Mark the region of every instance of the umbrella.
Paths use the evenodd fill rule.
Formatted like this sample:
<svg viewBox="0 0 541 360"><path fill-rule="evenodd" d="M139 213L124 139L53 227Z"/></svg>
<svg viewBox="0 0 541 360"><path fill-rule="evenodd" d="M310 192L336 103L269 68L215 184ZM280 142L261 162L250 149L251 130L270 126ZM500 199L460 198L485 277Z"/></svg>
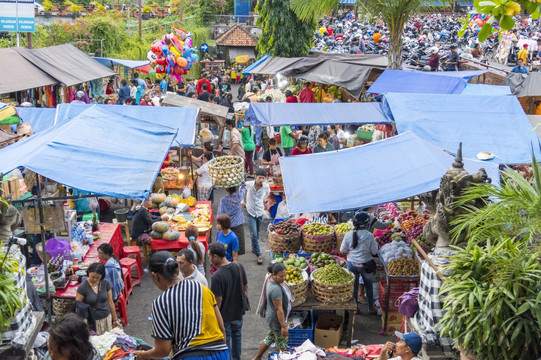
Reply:
<svg viewBox="0 0 541 360"><path fill-rule="evenodd" d="M235 62L239 63L240 64L248 63L249 59L248 55L240 55L235 58Z"/></svg>

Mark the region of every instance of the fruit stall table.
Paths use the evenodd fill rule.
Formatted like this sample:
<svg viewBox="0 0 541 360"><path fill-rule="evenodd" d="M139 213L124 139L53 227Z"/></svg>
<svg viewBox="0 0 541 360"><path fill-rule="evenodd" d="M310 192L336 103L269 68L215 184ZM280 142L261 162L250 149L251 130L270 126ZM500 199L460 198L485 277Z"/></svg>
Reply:
<svg viewBox="0 0 541 360"><path fill-rule="evenodd" d="M357 307L355 300L353 298L348 302L344 303L340 303L326 304L318 301L314 298L313 294L309 291L305 302L292 308L292 310L304 310L327 311L333 311L342 310L346 312L347 318L347 327L346 331L347 337L347 347L350 347L351 345L353 334L354 317Z"/></svg>
<svg viewBox="0 0 541 360"><path fill-rule="evenodd" d="M180 231L180 236L178 240L171 241L160 239L151 238L151 250L154 251L164 250L172 252L177 252L188 247L189 241L185 235L185 231ZM210 236L211 230L208 230L205 235L198 236L197 240L205 246L205 250L207 251L210 240ZM196 209L197 204L207 204L209 207L210 215L209 222L213 223L213 214L211 208L211 201L197 201L194 207L190 207L190 212Z"/></svg>
<svg viewBox="0 0 541 360"><path fill-rule="evenodd" d="M99 227L99 231L101 235L101 239L97 239L90 247L84 258L79 264L79 266L84 265L88 266L95 262L99 262L98 253L98 248L101 244L108 243L112 246L114 255L119 259L123 258L125 254L123 250L124 245L120 226L119 224L105 223L100 223ZM51 294L51 298L75 299L79 283L75 281L71 281L67 287L62 290L57 290L56 294ZM42 294L41 297L45 297L45 294Z"/></svg>

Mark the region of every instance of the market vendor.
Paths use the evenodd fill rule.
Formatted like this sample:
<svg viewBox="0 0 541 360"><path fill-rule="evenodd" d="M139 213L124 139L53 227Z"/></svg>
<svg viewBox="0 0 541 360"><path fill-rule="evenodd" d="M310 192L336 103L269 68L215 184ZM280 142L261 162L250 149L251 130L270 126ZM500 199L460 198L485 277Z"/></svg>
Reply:
<svg viewBox="0 0 541 360"><path fill-rule="evenodd" d="M161 220L160 216L153 215L147 210L152 207L152 202L150 197L141 204L136 206L134 214L132 221L132 226L130 230L131 235L132 239L134 239L138 245L151 243L151 238L150 233L152 224L157 221Z"/></svg>
<svg viewBox="0 0 541 360"><path fill-rule="evenodd" d="M264 152L262 160L262 165L270 165L270 172L272 176L281 176L281 172L279 163L279 159L283 154L282 150L277 147L277 141L272 137L269 141L269 149Z"/></svg>
<svg viewBox="0 0 541 360"><path fill-rule="evenodd" d="M124 289L125 285L123 281L122 269L120 264L113 252L113 247L108 243L102 243L98 248L98 256L101 261L105 261L105 270L106 272L105 279L108 280L111 285L113 300L117 301L116 300L122 291Z"/></svg>
<svg viewBox="0 0 541 360"><path fill-rule="evenodd" d="M198 176L197 180L198 200L201 201L213 201L213 186L208 167L208 163L213 157L212 152L205 152L203 156L203 165L196 170Z"/></svg>
<svg viewBox="0 0 541 360"><path fill-rule="evenodd" d="M418 354L419 354L422 348L422 338L417 334L412 332L403 334L399 332L395 332L396 336L400 339L396 344L391 342L387 342L382 348L382 350L377 360L419 360ZM395 357L389 358L389 354L394 354L390 356L397 356Z"/></svg>

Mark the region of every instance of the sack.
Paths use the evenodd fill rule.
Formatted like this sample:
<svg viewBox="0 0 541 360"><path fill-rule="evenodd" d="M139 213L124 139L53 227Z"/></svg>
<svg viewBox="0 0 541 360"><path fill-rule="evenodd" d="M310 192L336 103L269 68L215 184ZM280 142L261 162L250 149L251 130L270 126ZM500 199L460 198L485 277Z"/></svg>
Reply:
<svg viewBox="0 0 541 360"><path fill-rule="evenodd" d="M418 303L419 288L417 287L405 293L396 300L395 304L398 308L399 313L408 317L413 317L419 308Z"/></svg>
<svg viewBox="0 0 541 360"><path fill-rule="evenodd" d="M363 265L365 272L369 274L374 272L377 268L377 264L376 263L373 259L368 262L363 264Z"/></svg>

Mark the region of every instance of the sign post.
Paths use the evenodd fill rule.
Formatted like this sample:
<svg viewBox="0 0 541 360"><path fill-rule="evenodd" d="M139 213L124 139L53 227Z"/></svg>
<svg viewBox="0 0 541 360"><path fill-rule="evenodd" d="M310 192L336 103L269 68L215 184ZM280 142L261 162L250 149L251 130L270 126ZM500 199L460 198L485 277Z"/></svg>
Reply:
<svg viewBox="0 0 541 360"><path fill-rule="evenodd" d="M19 45L19 32L35 32L34 0L0 0L0 32L17 32L17 48Z"/></svg>

